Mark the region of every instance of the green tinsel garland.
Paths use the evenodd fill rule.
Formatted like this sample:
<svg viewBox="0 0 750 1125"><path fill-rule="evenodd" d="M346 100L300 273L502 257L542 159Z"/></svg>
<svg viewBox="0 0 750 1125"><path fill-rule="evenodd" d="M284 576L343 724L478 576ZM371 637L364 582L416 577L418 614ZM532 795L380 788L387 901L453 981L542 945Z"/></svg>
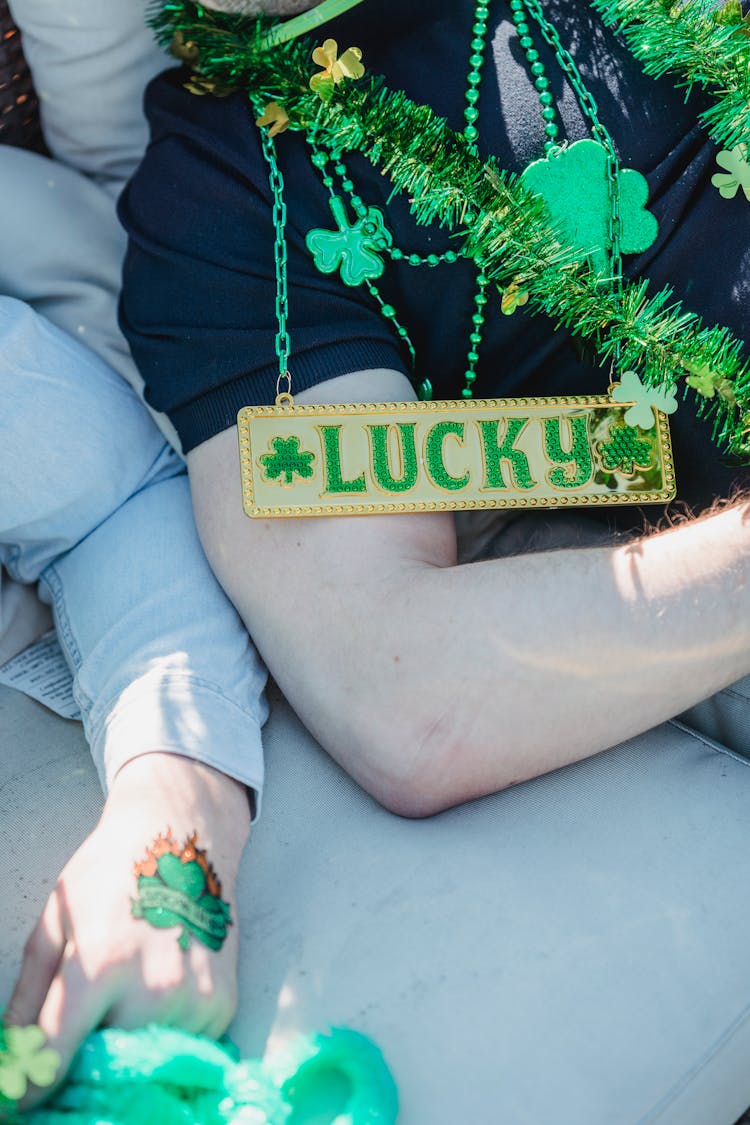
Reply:
<svg viewBox="0 0 750 1125"><path fill-rule="evenodd" d="M646 382L656 385L684 376L700 397L700 411L714 413L716 439L740 455L750 456L750 361L743 356L743 343L724 326L706 327L699 316L684 309L667 288L649 298L646 279L626 284L620 297L610 293L579 252L561 244L547 217L544 203L518 184L516 177L500 169L494 160L480 161L462 135L455 132L427 106L414 103L401 91L390 91L378 75L336 86L332 100L324 104L308 85L315 68L310 58L315 43L305 39L268 49L262 45L269 22L213 13L187 0L173 0L156 11L151 21L164 47L176 42L197 49L195 90L223 95L241 89L259 106L275 100L284 106L292 129L312 130L335 151L360 151L410 198L417 223L438 223L466 234L468 251L501 289L514 282L530 293L529 310L542 313L593 344L602 360L617 360L619 370L636 369ZM654 3L632 0L591 0L609 7L650 10ZM729 40L725 29L716 24L720 46Z"/></svg>
<svg viewBox="0 0 750 1125"><path fill-rule="evenodd" d="M730 149L741 143L750 143L750 16L744 16L740 0L731 0L717 7L715 0L688 0L680 3L675 0L588 0L606 24L620 32L647 74L657 77L670 73L678 76L678 85L690 88L699 85L719 98L716 104L702 114L701 119L713 138Z"/></svg>

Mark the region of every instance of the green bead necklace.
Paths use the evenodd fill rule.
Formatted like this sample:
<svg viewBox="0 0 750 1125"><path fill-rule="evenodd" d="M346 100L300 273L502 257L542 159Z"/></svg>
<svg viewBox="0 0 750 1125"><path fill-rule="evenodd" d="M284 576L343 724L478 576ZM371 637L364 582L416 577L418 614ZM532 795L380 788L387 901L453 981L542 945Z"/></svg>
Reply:
<svg viewBox="0 0 750 1125"><path fill-rule="evenodd" d="M548 155L556 151L559 128L555 121L556 115L553 98L549 91L549 81L545 74L545 69L538 52L535 48L524 6L524 0L510 0L510 8L519 38L519 43L524 52L540 103L546 138L544 143L545 151Z"/></svg>
<svg viewBox="0 0 750 1125"><path fill-rule="evenodd" d="M366 204L356 191L341 153L324 148L314 128L306 133L313 164L319 171L338 230L312 230L305 241L320 272L339 272L344 283L353 287L365 284L382 313L408 351L413 371L417 363L414 345L394 306L384 299L376 282L385 271L384 257L417 268L453 264L466 255L463 248L425 256L396 247L381 210ZM561 125L540 56L531 33L530 20L535 23L569 81L591 129L592 141L577 143L587 147L586 160L602 158L608 191L607 249L602 280L618 298L622 293L621 169L613 139L599 119L598 108L569 52L564 48L554 27L546 20L539 0L509 0L509 6L539 100L544 133L545 160L529 166L522 176L544 177L550 166L566 149L558 144ZM287 303L284 185L275 157L274 145L264 130L262 147L270 168L276 234L277 308L279 331L276 338L281 377L288 379L289 340L286 331ZM476 155L478 108L485 55L490 0L476 0L467 80L464 135ZM490 281L479 263L462 393L464 399L472 398L484 332L487 291ZM526 296L508 289L501 310L511 315ZM432 382L425 377L417 387L419 399L432 400ZM645 249L656 236L641 232L641 243L634 243L634 249ZM347 199L354 219L350 219L343 198ZM646 183L640 175L629 170L627 174ZM532 179L532 190L545 191ZM474 216L466 215L468 225Z"/></svg>
<svg viewBox="0 0 750 1125"><path fill-rule="evenodd" d="M345 233L345 220L340 210L333 171L340 179L339 188L346 196L359 225L365 250L371 249L376 254L386 253L391 261L404 263L412 267L434 268L442 264L453 264L464 256L463 250L450 249L440 254L422 255L393 246L392 239L376 235L366 228L374 222L373 211L382 219L382 213L366 206L360 196L356 194L353 183L340 153L329 153L319 145L313 131L306 135L312 151L312 162L321 173L323 186L329 191L331 206L341 234ZM472 31L470 66L467 80L464 134L474 149L478 135L476 124L479 117L478 104L485 56L489 0L477 0ZM484 309L488 301L486 290L491 282L480 268L477 274L477 283L462 394L464 398L472 398L485 320ZM396 333L408 350L412 368L416 366L416 353L408 331L398 318L395 308L384 300L374 281L383 273L382 257L380 267L374 266L372 275L363 279L370 293L379 305L381 313L392 325ZM430 379L423 379L417 390L421 400L430 400L434 396ZM308 238L308 244L313 250L321 232L313 231ZM333 272L317 255L315 264L325 272Z"/></svg>
<svg viewBox="0 0 750 1125"><path fill-rule="evenodd" d="M345 284L365 285L409 353L412 369L416 366L416 354L412 340L392 304L385 301L375 283L385 270L383 257L412 266L434 268L442 264L453 264L465 255L463 249L424 256L395 247L381 211L367 205L357 193L341 154L326 150L313 130L306 135L312 152L312 162L321 174L323 186L329 191L331 209L338 226L338 232L314 230L308 236L308 245L321 272L340 270ZM541 112L546 160L553 160L562 150L558 142L561 125L542 62L531 32L531 20L536 24L572 86L596 141L605 151L610 210L609 223L608 279L616 293L622 288L622 266L619 195L620 165L612 138L598 118L598 108L569 52L564 48L554 27L545 19L539 0L509 0L510 10L537 94ZM464 135L476 154L482 72L485 59L490 0L476 0L464 108ZM489 279L479 266L461 397L472 398L484 332ZM523 302L523 294L508 294L509 299L502 310L510 314ZM434 397L430 379L423 379L417 389L423 401ZM347 199L355 220L349 222L341 195Z"/></svg>
<svg viewBox="0 0 750 1125"><path fill-rule="evenodd" d="M464 112L464 117L467 123L464 129L464 135L475 146L479 134L476 124L479 117L478 106L486 48L487 23L489 11L489 0L477 0L472 31L470 63L465 96L467 107Z"/></svg>

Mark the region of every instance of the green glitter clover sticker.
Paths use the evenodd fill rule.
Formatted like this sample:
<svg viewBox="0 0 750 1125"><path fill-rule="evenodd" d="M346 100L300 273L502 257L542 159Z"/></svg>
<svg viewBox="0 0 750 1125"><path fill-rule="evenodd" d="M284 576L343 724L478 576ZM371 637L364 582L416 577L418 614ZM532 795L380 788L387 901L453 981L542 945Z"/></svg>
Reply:
<svg viewBox="0 0 750 1125"><path fill-rule="evenodd" d="M57 1051L45 1046L46 1038L44 1032L35 1024L27 1027L0 1026L0 1109L4 1100L14 1102L24 1097L31 1082L38 1087L47 1087L53 1084L60 1067L61 1059Z"/></svg>
<svg viewBox="0 0 750 1125"><path fill-rule="evenodd" d="M295 475L303 479L310 479L314 474L313 465L315 461L315 454L300 449L300 438L293 436L287 439L278 437L273 439L271 443L273 451L262 455L259 459L264 467L264 475L267 482L279 481L283 487L289 487L293 485ZM285 480L279 479L285 476Z"/></svg>
<svg viewBox="0 0 750 1125"><path fill-rule="evenodd" d="M608 253L611 205L607 172L607 151L596 141L588 139L575 142L549 157L529 165L520 177L521 184L544 199L553 222L561 231L566 241L589 254L595 272L605 277L610 269ZM658 224L655 216L645 209L648 199L648 182L642 174L632 169L622 169L619 174L621 231L620 242L622 254L641 253L653 244L658 234Z"/></svg>
<svg viewBox="0 0 750 1125"><path fill-rule="evenodd" d="M206 857L206 852L197 847L197 832L187 838L182 849L172 837L169 827L165 836L159 835L143 861L134 864L139 897L131 900L131 912L134 917L143 919L156 928L183 927L178 943L183 950L188 950L192 936L216 952L221 948L227 935L227 927L232 924L229 905L221 897L221 884Z"/></svg>
<svg viewBox="0 0 750 1125"><path fill-rule="evenodd" d="M366 281L380 278L385 268L381 253L392 244L392 236L386 227L382 212L374 207L367 208L366 215L350 223L348 219L343 201L337 196L330 198L330 207L338 229L334 231L315 229L309 232L306 239L307 246L314 259L315 266L322 273L330 274L340 270L342 280L347 286L356 287Z"/></svg>

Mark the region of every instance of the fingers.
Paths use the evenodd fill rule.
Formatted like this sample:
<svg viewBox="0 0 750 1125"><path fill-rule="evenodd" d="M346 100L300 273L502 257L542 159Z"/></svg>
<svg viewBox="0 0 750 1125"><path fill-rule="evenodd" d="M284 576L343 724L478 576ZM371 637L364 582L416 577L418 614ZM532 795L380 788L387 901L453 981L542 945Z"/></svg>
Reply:
<svg viewBox="0 0 750 1125"><path fill-rule="evenodd" d="M232 999L219 1004L218 1009L213 1019L202 1029L201 1034L214 1039L219 1039L225 1032L231 1023L236 1013L236 1001Z"/></svg>
<svg viewBox="0 0 750 1125"><path fill-rule="evenodd" d="M65 947L65 938L60 897L57 889L49 898L40 919L26 942L20 974L5 1013L5 1023L9 1025L27 1026L35 1023L62 959Z"/></svg>
<svg viewBox="0 0 750 1125"><path fill-rule="evenodd" d="M69 910L67 894L61 883L49 898L42 915L26 944L20 975L6 1013L6 1024L22 1026L37 1024L45 1035L45 1044L61 1057L54 1084L42 1089L31 1088L21 1102L21 1108L30 1110L62 1084L75 1054L87 1035L103 1023L132 1030L154 1022L177 1028L218 1039L230 1023L235 1010L236 958L229 949L220 957L194 943L187 958L177 944L174 932L137 931L142 940L125 953L129 945L121 931L115 957L110 948L118 927L109 927L99 933L88 918L88 924L74 925L79 912Z"/></svg>
<svg viewBox="0 0 750 1125"><path fill-rule="evenodd" d="M201 951L193 958L187 976L181 950L175 972L164 971L169 963L167 956L162 963L162 979L159 985L147 987L143 976L136 986L119 995L106 1015L106 1024L127 1030L134 1030L152 1023L178 1028L188 1033L207 1035L215 1038L221 1035L231 1021L235 1008L234 994L230 982L225 981L226 971L202 964Z"/></svg>
<svg viewBox="0 0 750 1125"><path fill-rule="evenodd" d="M45 1036L45 1046L57 1052L60 1060L53 1082L43 1088L31 1087L18 1106L24 1111L32 1109L49 1096L62 1084L73 1058L86 1035L99 1025L111 999L102 987L93 986L83 973L73 943L67 942L58 969L51 981L35 1021Z"/></svg>
<svg viewBox="0 0 750 1125"><path fill-rule="evenodd" d="M83 970L74 945L70 942L66 947L59 969L51 983L38 1017L38 1024L47 1037L48 1045L60 1053L61 1063L56 1086L65 1075L76 1052L87 1035L99 1026L112 1002L113 979L98 982L89 980Z"/></svg>

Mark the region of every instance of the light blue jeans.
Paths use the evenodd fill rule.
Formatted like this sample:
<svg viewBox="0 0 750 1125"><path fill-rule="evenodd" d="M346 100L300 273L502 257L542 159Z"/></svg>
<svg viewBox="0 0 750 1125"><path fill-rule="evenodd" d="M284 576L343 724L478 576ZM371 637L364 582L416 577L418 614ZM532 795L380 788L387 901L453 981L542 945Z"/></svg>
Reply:
<svg viewBox="0 0 750 1125"><path fill-rule="evenodd" d="M133 390L96 355L21 301L0 296L0 561L14 579L39 585L40 597L51 605L61 644L74 675L74 693L81 710L85 730L105 791L124 762L151 751L169 751L200 760L247 783L260 796L263 780L261 728L268 714L264 693L266 673L241 621L208 567L194 525L188 483L183 463L166 442Z"/></svg>

